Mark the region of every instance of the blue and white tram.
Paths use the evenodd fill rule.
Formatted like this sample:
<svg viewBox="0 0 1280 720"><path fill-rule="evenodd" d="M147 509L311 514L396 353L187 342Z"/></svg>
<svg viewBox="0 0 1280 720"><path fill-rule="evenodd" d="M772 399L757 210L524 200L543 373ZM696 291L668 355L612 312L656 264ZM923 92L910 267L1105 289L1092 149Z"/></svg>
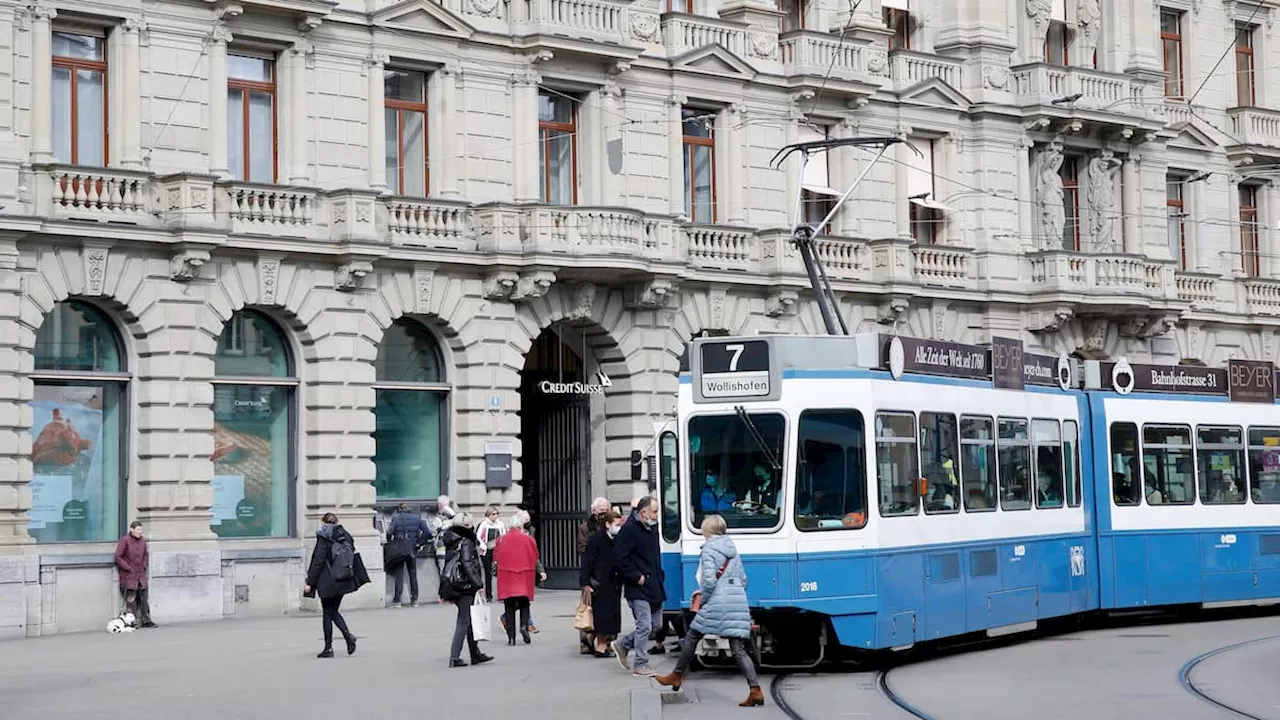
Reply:
<svg viewBox="0 0 1280 720"><path fill-rule="evenodd" d="M1031 629L1041 621L1100 610L1186 603L1253 601L1280 588L1280 542L1265 530L1280 520L1238 494L1256 451L1260 478L1280 478L1280 413L1274 404L1259 405L1076 389L1074 361L1046 358L1015 369L1024 389L995 388L987 348L869 335L852 336L715 338L694 341L690 374L682 376L678 404L680 525L684 587L694 587L703 517L713 512L724 516L745 563L762 656L822 658L832 644L859 651L888 649L972 633L1001 634ZM1111 468L1149 489L1132 505L1118 506ZM1194 493L1198 473L1210 498L1231 497L1234 505L1207 504ZM1259 493L1280 492L1277 480L1258 479Z"/></svg>

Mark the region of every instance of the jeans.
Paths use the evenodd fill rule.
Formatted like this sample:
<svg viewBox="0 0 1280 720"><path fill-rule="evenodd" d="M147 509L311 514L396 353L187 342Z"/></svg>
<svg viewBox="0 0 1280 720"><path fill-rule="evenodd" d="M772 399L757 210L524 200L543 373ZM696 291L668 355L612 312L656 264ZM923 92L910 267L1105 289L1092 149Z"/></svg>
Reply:
<svg viewBox="0 0 1280 720"><path fill-rule="evenodd" d="M745 641L740 638L727 638L730 644L731 652L733 656L750 687L756 688L759 684L754 663L745 647ZM682 642L682 650L674 670L674 674L685 675L693 659L699 641L704 637L703 633L690 628Z"/></svg>
<svg viewBox="0 0 1280 720"><path fill-rule="evenodd" d="M404 572L406 569L409 580L410 597L411 602L416 602L419 594L419 588L416 559L412 554L394 568L395 575L393 603L401 602L404 580Z"/></svg>
<svg viewBox="0 0 1280 720"><path fill-rule="evenodd" d="M350 637L350 633L344 619L339 610L343 597L341 595L331 598L321 598L321 605L323 612L322 622L325 646L328 649L332 644L334 624L338 627L344 638Z"/></svg>
<svg viewBox="0 0 1280 720"><path fill-rule="evenodd" d="M493 601L493 560L492 549L481 555L484 576L484 590L486 599L489 603Z"/></svg>
<svg viewBox="0 0 1280 720"><path fill-rule="evenodd" d="M651 633L656 627L660 627L662 623L662 603L652 603L645 599L628 600L629 606L634 617L635 627L634 633L623 635L620 640L621 647L634 654L633 669L647 667L649 663L647 649Z"/></svg>
<svg viewBox="0 0 1280 720"><path fill-rule="evenodd" d="M125 611L135 614L135 620L138 625L145 625L151 622L148 593L148 589L128 590L122 587L121 592Z"/></svg>
<svg viewBox="0 0 1280 720"><path fill-rule="evenodd" d="M481 653L472 628L470 611L475 599L475 593L468 593L460 596L455 602L457 609L457 616L454 634L452 640L450 652L450 658L456 660L461 658L463 644L465 639L473 662Z"/></svg>
<svg viewBox="0 0 1280 720"><path fill-rule="evenodd" d="M505 598L504 603L505 610L503 616L510 619L517 617L517 612L522 622L521 626L527 630L531 624L530 615L530 603L529 598L524 597ZM508 639L513 642L516 635L516 625L509 621L506 624Z"/></svg>

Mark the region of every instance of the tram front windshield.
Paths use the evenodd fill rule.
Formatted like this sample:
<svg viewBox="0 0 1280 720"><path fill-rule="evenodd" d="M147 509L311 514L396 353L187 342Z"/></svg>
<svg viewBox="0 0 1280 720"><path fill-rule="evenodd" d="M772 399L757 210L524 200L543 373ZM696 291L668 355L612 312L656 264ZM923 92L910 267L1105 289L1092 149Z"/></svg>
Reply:
<svg viewBox="0 0 1280 720"><path fill-rule="evenodd" d="M736 414L692 417L688 424L690 469L690 487L689 500L694 528L699 527L708 514L721 514L729 529L771 529L779 526L782 497L782 461L784 448L785 418L779 413L742 413Z"/></svg>

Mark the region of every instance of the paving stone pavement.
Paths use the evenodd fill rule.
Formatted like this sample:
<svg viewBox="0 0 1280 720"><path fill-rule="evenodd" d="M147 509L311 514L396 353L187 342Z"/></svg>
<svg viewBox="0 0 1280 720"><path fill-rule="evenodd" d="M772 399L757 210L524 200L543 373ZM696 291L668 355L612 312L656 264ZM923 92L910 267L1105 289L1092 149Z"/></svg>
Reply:
<svg viewBox="0 0 1280 720"><path fill-rule="evenodd" d="M341 647L333 660L315 658L322 645L319 615L173 625L117 636L100 631L0 642L0 718L172 720L289 720L293 718L388 718L407 712L425 717L470 720L542 720L592 717L619 720L629 715L631 689L648 688L649 681L626 674L613 660L580 656L571 618L579 596L576 592L539 591L532 612L540 630L530 646L508 647L498 622L500 603L492 606L494 639L480 646L496 660L483 666L449 669L446 662L456 614L454 606L431 603L419 607L352 612L344 615L359 640L358 652L349 658Z"/></svg>

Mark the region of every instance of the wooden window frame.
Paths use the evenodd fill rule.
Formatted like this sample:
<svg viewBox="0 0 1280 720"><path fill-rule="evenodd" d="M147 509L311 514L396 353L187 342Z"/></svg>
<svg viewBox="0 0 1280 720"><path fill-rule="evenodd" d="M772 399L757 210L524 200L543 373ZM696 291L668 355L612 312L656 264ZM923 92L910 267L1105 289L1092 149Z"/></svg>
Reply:
<svg viewBox="0 0 1280 720"><path fill-rule="evenodd" d="M403 117L405 112L421 112L423 119L423 149L424 197L430 197L430 156L429 152L430 122L428 111L428 91L427 74L419 71L388 68L392 72L417 75L421 77L423 92L421 102L409 101L387 98L384 91L384 105L386 110L395 111L397 120L397 136L396 140L397 154L397 195L404 195L405 162L404 125Z"/></svg>
<svg viewBox="0 0 1280 720"><path fill-rule="evenodd" d="M1170 69L1167 65L1163 67L1166 74L1164 84L1165 96L1173 98L1185 98L1185 68L1182 31L1183 13L1179 11L1160 7L1159 12L1161 49L1162 65L1169 56L1167 49L1171 43L1176 47L1177 69L1177 94L1169 94L1169 83ZM1163 21L1165 14L1176 18L1177 28L1176 32L1167 32L1163 30Z"/></svg>
<svg viewBox="0 0 1280 720"><path fill-rule="evenodd" d="M889 51L902 50L911 50L911 13L907 10L885 7L883 11L883 22L892 33L887 40ZM901 38L901 46L896 44Z"/></svg>
<svg viewBox="0 0 1280 720"><path fill-rule="evenodd" d="M696 0L667 0L666 4L668 13L672 13L695 14L694 4ZM683 9L678 9L677 5L683 5Z"/></svg>
<svg viewBox="0 0 1280 720"><path fill-rule="evenodd" d="M1070 32L1066 22L1051 20L1046 35L1044 46L1044 61L1049 64L1057 66L1066 67L1070 65ZM1061 40L1062 56L1061 62L1056 61L1050 57L1051 44L1050 39L1056 32Z"/></svg>
<svg viewBox="0 0 1280 720"><path fill-rule="evenodd" d="M788 32L806 30L806 20L807 0L777 0L777 5L780 16L779 20L780 26L780 32ZM798 27L791 27L789 23L792 8L797 9ZM693 0L687 0L691 4Z"/></svg>
<svg viewBox="0 0 1280 720"><path fill-rule="evenodd" d="M78 70L91 71L100 73L102 77L103 154L102 167L108 167L110 160L109 113L109 60L107 39L105 35L90 34L73 28L60 28L54 27L53 33L97 38L101 43L102 61L86 60L55 55L51 55L51 72L54 67L70 70L70 152L69 165L79 165L79 123Z"/></svg>
<svg viewBox="0 0 1280 720"><path fill-rule="evenodd" d="M932 246L938 244L938 229L943 219L936 209L929 207L924 207L913 202L908 197L909 213L909 228L911 236L916 242ZM937 140L930 138L923 138L914 142L927 142L928 146L927 151L929 155L930 181L929 196L936 202L938 198L936 189L937 169ZM927 227L929 232L927 239L922 239L918 233L919 228Z"/></svg>
<svg viewBox="0 0 1280 720"><path fill-rule="evenodd" d="M1064 210L1070 209L1070 213L1066 214L1065 221L1070 223L1073 239L1073 247L1067 250L1071 252L1081 252L1081 247L1079 187L1079 158L1075 156L1066 156L1060 171L1063 189Z"/></svg>
<svg viewBox="0 0 1280 720"><path fill-rule="evenodd" d="M267 82L239 79L227 74L227 92L237 90L241 92L242 151L242 182L252 182L250 169L252 164L250 137L250 95L254 92L267 93L272 99L272 175L271 184L279 181L279 135L278 60L273 56L240 51L242 52L229 52L228 56L251 58L269 62L271 80Z"/></svg>
<svg viewBox="0 0 1280 720"><path fill-rule="evenodd" d="M1166 180L1166 205L1169 221L1176 220L1178 233L1178 270L1187 271L1187 243L1185 217L1185 199L1187 178L1179 175L1167 175ZM1170 198L1169 187L1178 187L1178 198ZM1172 212L1176 207L1176 213Z"/></svg>
<svg viewBox="0 0 1280 720"><path fill-rule="evenodd" d="M570 103L572 121L567 123L551 121L545 121L540 118L538 122L539 136L544 171L542 179L542 195L549 200L551 195L551 133L568 133L570 140L571 164L571 196L569 205L578 205L578 146L577 123L579 119L579 102L557 93L549 93L543 92L542 95Z"/></svg>
<svg viewBox="0 0 1280 720"><path fill-rule="evenodd" d="M1258 186L1243 184L1239 186L1239 213L1240 233L1241 267L1246 276L1255 278L1260 276L1260 259L1258 197Z"/></svg>
<svg viewBox="0 0 1280 720"><path fill-rule="evenodd" d="M711 197L711 219L707 220L693 217L697 208L696 195L696 152L689 153L689 159L685 167L685 172L688 179L689 193L690 222L696 224L716 224L718 212L717 191L717 168L716 129L713 122L710 128L708 137L684 135L684 118L682 117L681 127L682 139L682 149L690 146L710 148ZM713 112L708 110L698 113L703 114ZM683 108L689 110L693 108Z"/></svg>
<svg viewBox="0 0 1280 720"><path fill-rule="evenodd" d="M1256 26L1248 25L1244 23L1235 23L1236 34L1233 42L1236 61L1236 90L1238 107L1256 107L1256 58L1254 45ZM1241 98L1240 64L1243 60L1248 63L1248 98ZM1248 41L1248 45L1243 47L1239 44L1240 38L1242 32Z"/></svg>

